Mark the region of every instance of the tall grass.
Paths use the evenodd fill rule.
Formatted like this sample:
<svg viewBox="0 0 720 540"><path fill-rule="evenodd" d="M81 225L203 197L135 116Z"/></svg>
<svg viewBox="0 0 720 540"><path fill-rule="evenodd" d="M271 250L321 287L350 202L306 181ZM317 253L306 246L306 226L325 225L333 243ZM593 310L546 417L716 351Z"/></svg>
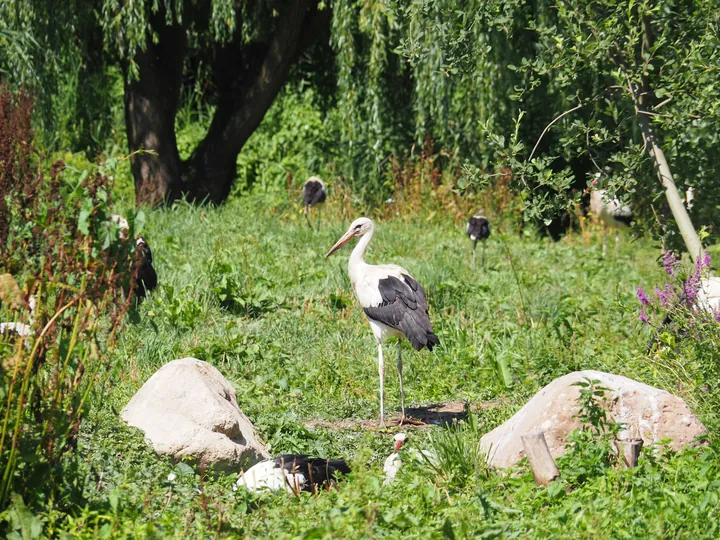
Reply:
<svg viewBox="0 0 720 540"><path fill-rule="evenodd" d="M0 232L2 288L0 312L4 320L28 325L30 332L20 337L11 332L4 333L0 344L0 395L5 407L0 426L0 508L4 508L13 493L32 499L53 500L60 459L69 451L76 448L78 435L94 386L106 378L116 333L130 305L134 247L132 238L121 238L117 226L110 221L111 185L104 174L86 172L76 179L63 179L61 162L54 165L47 176L36 164L30 125L32 102L22 95L13 95L5 88L0 88L0 164L0 199L5 222Z"/></svg>

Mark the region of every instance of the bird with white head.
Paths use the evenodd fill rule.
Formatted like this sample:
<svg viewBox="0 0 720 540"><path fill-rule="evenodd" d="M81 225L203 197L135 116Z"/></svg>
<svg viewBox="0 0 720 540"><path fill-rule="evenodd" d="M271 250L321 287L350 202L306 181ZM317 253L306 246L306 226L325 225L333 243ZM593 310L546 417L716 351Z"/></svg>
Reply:
<svg viewBox="0 0 720 540"><path fill-rule="evenodd" d="M480 210L468 220L466 229L466 233L473 243L473 267L476 267L476 246L478 241L482 241L482 270L485 271L485 250L486 242L490 235L490 224L488 219L483 214L483 210Z"/></svg>
<svg viewBox="0 0 720 540"><path fill-rule="evenodd" d="M382 343L385 339L391 337L406 338L416 351L426 347L430 351L441 342L433 332L428 313L427 297L423 288L404 268L396 265L369 265L364 260L365 252L375 230L374 224L369 218L361 217L352 222L347 231L326 254L326 258L355 238L359 239L349 258L348 271L355 294L367 317L378 346L378 367L380 382L380 424L384 426L384 361ZM402 413L400 423L405 422L405 411L402 372L401 342L398 341L398 371Z"/></svg>
<svg viewBox="0 0 720 540"><path fill-rule="evenodd" d="M384 486L392 483L400 469L404 465L403 459L409 460L426 467L437 468L439 464L438 456L433 452L429 450L419 450L416 448L403 449L407 441L407 435L401 432L394 435L394 449L392 454L386 458L383 468L385 475Z"/></svg>
<svg viewBox="0 0 720 540"><path fill-rule="evenodd" d="M305 183L303 186L302 197L304 205L304 214L311 229L312 227L308 216L309 208L320 205L326 200L327 194L325 183L319 177L311 176ZM318 211L317 220L317 229L319 229L320 218L320 214Z"/></svg>

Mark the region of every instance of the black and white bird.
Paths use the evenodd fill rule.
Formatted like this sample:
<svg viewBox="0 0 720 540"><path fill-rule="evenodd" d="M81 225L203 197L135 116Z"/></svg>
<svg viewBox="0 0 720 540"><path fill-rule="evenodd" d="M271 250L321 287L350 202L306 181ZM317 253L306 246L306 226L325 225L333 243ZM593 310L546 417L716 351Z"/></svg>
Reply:
<svg viewBox="0 0 720 540"><path fill-rule="evenodd" d="M694 205L695 195L695 189L692 185L686 188L685 197L685 202L688 212L691 211Z"/></svg>
<svg viewBox="0 0 720 540"><path fill-rule="evenodd" d="M139 265L135 283L134 293L137 298L142 299L146 298L147 293L153 290L157 287L158 281L156 270L154 268L152 254L150 247L146 240L142 236L137 238L136 243L136 251L139 261Z"/></svg>
<svg viewBox="0 0 720 540"><path fill-rule="evenodd" d="M255 492L266 490L284 490L289 493L299 493L300 491L315 492L320 488L329 488L343 475L349 475L350 469L344 459L337 459L310 458L306 455L286 454L273 459L261 461L243 473L236 484Z"/></svg>
<svg viewBox="0 0 720 540"><path fill-rule="evenodd" d="M590 211L602 221L603 225L603 243L602 258L606 258L607 244L607 230L609 226L616 230L615 239L615 248L617 253L619 242L619 230L629 228L633 218L633 212L629 205L623 205L617 198L613 199L608 199L606 190L592 190L590 198Z"/></svg>
<svg viewBox="0 0 720 540"><path fill-rule="evenodd" d="M478 241L482 241L482 270L485 271L485 252L486 242L490 235L490 224L488 219L483 215L483 211L481 210L470 218L467 224L466 233L472 242L473 248L473 266L476 266L476 245Z"/></svg>
<svg viewBox="0 0 720 540"><path fill-rule="evenodd" d="M133 290L136 297L141 300L145 298L147 293L155 289L158 283L158 277L153 265L152 252L149 245L143 236L138 236L136 240L136 259L138 268ZM123 216L116 214L111 214L110 220L118 225L120 232L120 237L126 240L129 233L129 224Z"/></svg>
<svg viewBox="0 0 720 540"><path fill-rule="evenodd" d="M326 200L327 194L324 182L319 178L315 176L312 176L304 183L302 195L304 206L304 213L308 222L311 227L308 215L309 209L314 206L321 204ZM318 229L320 215L318 213Z"/></svg>
<svg viewBox="0 0 720 540"><path fill-rule="evenodd" d="M382 343L385 339L391 337L406 338L415 350L426 348L430 351L441 342L433 332L428 313L427 297L423 288L403 267L395 265L369 265L364 260L364 256L375 229L372 221L364 216L352 222L348 230L326 254L326 258L355 238L359 239L349 258L348 271L355 294L367 317L378 346L378 367L380 382L380 424L384 426L384 361ZM402 380L401 340L398 340L398 371L402 413L400 423L405 422L404 394Z"/></svg>
<svg viewBox="0 0 720 540"><path fill-rule="evenodd" d="M412 460L424 465L429 465L432 467L437 467L439 462L437 455L433 452L429 450L419 450L415 448L404 449L408 436L404 433L397 433L394 437L394 449L392 454L386 458L383 468L385 475L384 486L392 483L400 469L403 465L405 460Z"/></svg>

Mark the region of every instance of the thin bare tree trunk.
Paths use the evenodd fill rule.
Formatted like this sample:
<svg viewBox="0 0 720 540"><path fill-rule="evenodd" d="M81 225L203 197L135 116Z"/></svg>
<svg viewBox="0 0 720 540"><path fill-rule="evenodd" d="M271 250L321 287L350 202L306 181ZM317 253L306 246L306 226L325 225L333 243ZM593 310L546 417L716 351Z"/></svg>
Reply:
<svg viewBox="0 0 720 540"><path fill-rule="evenodd" d="M665 190L665 194L672 213L693 262L704 253L701 242L688 214L682 199L678 191L663 151L659 144L645 111L639 109L636 101L636 113L640 127L645 139L647 151L650 156L659 179Z"/></svg>

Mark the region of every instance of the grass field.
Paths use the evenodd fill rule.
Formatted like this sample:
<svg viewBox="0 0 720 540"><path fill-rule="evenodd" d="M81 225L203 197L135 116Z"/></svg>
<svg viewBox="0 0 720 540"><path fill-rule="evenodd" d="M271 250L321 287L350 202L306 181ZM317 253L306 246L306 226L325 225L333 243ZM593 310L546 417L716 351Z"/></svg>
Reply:
<svg viewBox="0 0 720 540"><path fill-rule="evenodd" d="M616 256L610 248L608 260L600 260L600 236L572 235L557 243L496 228L488 246L487 272L472 267L463 223L439 214L380 221L367 260L377 263L394 262L407 268L428 290L431 320L442 344L433 351L414 352L405 344L405 390L409 406L449 401L467 402L472 417L454 427L409 430L413 446L433 448L455 463L431 474L410 463L392 486L382 487L382 461L391 453L394 428L384 431L367 428L379 415L376 347L370 329L355 301L347 275L347 249L326 260L322 257L350 223L328 215L317 233L309 229L297 207L273 208L245 198L216 209L181 206L149 213L147 233L161 285L139 309L118 343L112 376L98 393L73 470L67 470L68 492L81 489L86 505L71 519L47 506L45 533L109 537L387 537L391 538L538 537L717 537L720 532L720 457L717 443L679 455L645 456L636 471L619 471L602 466L591 445L560 460L563 477L549 488L537 488L525 463L509 476L489 472L473 452L480 436L511 416L532 394L558 376L579 369L596 369L621 374L678 393L688 400L713 433L718 424L715 393L708 388L707 354L680 345L675 354L646 355L650 331L637 320L636 286L663 282L664 274L650 241L624 238ZM296 452L349 459L355 472L335 491L297 497L280 494L255 495L231 489L237 475L200 475L193 468L156 457L145 445L138 431L125 426L116 414L151 374L168 361L190 355L211 362L236 386L239 403L273 453ZM399 410L399 393L393 360L386 369L387 411ZM452 446L470 449L469 456L453 455ZM389 343L385 358L395 358L395 344Z"/></svg>

